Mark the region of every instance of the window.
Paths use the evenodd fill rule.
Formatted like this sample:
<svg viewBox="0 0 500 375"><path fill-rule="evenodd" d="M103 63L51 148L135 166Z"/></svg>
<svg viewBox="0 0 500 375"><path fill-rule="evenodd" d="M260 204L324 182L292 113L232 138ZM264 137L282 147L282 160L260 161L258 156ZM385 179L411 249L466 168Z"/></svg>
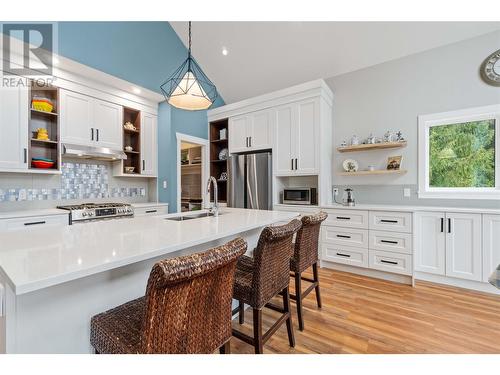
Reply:
<svg viewBox="0 0 500 375"><path fill-rule="evenodd" d="M500 199L500 106L490 106L430 115L419 116L419 198L482 199Z"/></svg>

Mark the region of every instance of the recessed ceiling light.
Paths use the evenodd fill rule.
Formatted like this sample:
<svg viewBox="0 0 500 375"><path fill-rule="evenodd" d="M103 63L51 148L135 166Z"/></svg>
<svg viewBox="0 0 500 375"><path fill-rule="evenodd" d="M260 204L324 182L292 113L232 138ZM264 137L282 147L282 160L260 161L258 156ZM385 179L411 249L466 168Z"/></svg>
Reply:
<svg viewBox="0 0 500 375"><path fill-rule="evenodd" d="M225 56L229 55L228 54L228 52L227 48L223 47L222 50L222 54Z"/></svg>
<svg viewBox="0 0 500 375"><path fill-rule="evenodd" d="M135 87L133 87L133 92L136 94L140 94L141 92L141 90L139 88Z"/></svg>

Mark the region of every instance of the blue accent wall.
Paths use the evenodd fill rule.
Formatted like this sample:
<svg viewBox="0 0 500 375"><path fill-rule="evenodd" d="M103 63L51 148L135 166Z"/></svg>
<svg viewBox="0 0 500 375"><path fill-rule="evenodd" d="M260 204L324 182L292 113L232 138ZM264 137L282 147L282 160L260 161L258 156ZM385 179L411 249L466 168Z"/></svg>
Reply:
<svg viewBox="0 0 500 375"><path fill-rule="evenodd" d="M187 50L168 22L58 22L58 54L159 93L159 87L187 57ZM180 132L202 138L208 138L207 111L190 112L176 109L164 102L159 105L158 132L158 177L159 201L170 203L170 211L176 211L177 178L176 165L176 133ZM223 105L224 101L219 97L213 107ZM163 189L163 180L167 180L167 189Z"/></svg>

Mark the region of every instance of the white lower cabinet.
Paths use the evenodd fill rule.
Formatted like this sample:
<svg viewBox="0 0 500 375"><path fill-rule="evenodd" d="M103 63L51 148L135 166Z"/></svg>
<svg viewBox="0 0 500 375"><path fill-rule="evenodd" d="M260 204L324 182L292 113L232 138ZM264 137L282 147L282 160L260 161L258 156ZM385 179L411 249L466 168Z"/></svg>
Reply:
<svg viewBox="0 0 500 375"><path fill-rule="evenodd" d="M160 204L162 205L155 205L144 207L134 207L134 216L152 216L168 214L168 205L164 204Z"/></svg>
<svg viewBox="0 0 500 375"><path fill-rule="evenodd" d="M483 277L482 270L481 214L433 212L416 212L415 217L415 229L416 235L415 242L416 260L415 269L417 271L476 281L481 281Z"/></svg>
<svg viewBox="0 0 500 375"><path fill-rule="evenodd" d="M446 213L447 222L446 241L446 276L478 281L482 280L482 267L481 263L482 259L481 240L481 214Z"/></svg>
<svg viewBox="0 0 500 375"><path fill-rule="evenodd" d="M489 277L500 263L500 215L483 215L483 229L482 227L483 235L483 263L482 261L483 270L482 281L487 282Z"/></svg>
<svg viewBox="0 0 500 375"><path fill-rule="evenodd" d="M40 216L26 217L20 218L4 219L0 220L0 231L7 231L12 230L25 229L37 227L55 225L69 225L69 218L68 214L58 214L60 215Z"/></svg>
<svg viewBox="0 0 500 375"><path fill-rule="evenodd" d="M322 249L322 260L343 264L354 266L363 267L368 267L368 249L358 248L338 245L334 244L326 243L322 243L321 247Z"/></svg>
<svg viewBox="0 0 500 375"><path fill-rule="evenodd" d="M384 251L373 250L369 249L369 267L378 270L401 274L410 275L412 274L412 256L409 254L404 254L392 252Z"/></svg>
<svg viewBox="0 0 500 375"><path fill-rule="evenodd" d="M445 246L446 242L445 233L445 212L418 212L414 214L415 226L415 270L417 271L440 275L445 275Z"/></svg>
<svg viewBox="0 0 500 375"><path fill-rule="evenodd" d="M321 232L322 260L336 263L373 269L381 271L405 275L412 275L413 270L412 263L413 246L412 225L412 214L407 212L392 212L344 209L327 209L328 217L323 224Z"/></svg>

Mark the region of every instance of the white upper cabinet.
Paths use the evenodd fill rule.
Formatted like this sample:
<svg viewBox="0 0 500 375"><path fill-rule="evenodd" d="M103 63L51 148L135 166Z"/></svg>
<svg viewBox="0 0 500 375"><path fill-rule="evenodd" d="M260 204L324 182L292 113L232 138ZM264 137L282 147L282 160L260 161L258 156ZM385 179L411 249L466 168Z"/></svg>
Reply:
<svg viewBox="0 0 500 375"><path fill-rule="evenodd" d="M250 122L251 120L248 115L244 115L240 116L229 118L229 153L236 153L248 151L249 146L248 139L248 134L250 131L251 126Z"/></svg>
<svg viewBox="0 0 500 375"><path fill-rule="evenodd" d="M470 214L448 213L446 216L447 221L446 246L446 275L464 279L480 281L482 277L481 225L481 214Z"/></svg>
<svg viewBox="0 0 500 375"><path fill-rule="evenodd" d="M95 128L92 124L93 114L93 100L91 97L77 93L60 89L60 115L61 137L62 142L71 144L86 145L93 144L95 137Z"/></svg>
<svg viewBox="0 0 500 375"><path fill-rule="evenodd" d="M274 113L276 121L275 133L276 143L276 147L274 156L275 160L275 171L276 175L286 176L291 175L311 175L319 173L319 147L320 143L319 126L319 99L312 99L289 104L285 106L277 108Z"/></svg>
<svg viewBox="0 0 500 375"><path fill-rule="evenodd" d="M229 149L230 153L235 153L271 149L272 145L273 129L271 112L268 110L263 110L240 116L233 117L229 119Z"/></svg>
<svg viewBox="0 0 500 375"><path fill-rule="evenodd" d="M276 139L274 151L275 168L275 174L280 175L285 175L290 173L294 166L292 156L292 149L295 149L295 144L291 143L297 138L292 136L294 130L292 121L294 106L290 105L286 105L278 108L275 110L276 132Z"/></svg>
<svg viewBox="0 0 500 375"><path fill-rule="evenodd" d="M122 111L122 107L118 105L73 92L60 89L61 105L60 104L61 123L61 139L63 143L105 147L122 150L122 137L121 133Z"/></svg>
<svg viewBox="0 0 500 375"><path fill-rule="evenodd" d="M94 118L93 125L95 128L95 141L99 146L108 148L121 150L123 147L122 129L121 125L123 116L123 110L121 106L101 100L95 99L94 104Z"/></svg>
<svg viewBox="0 0 500 375"><path fill-rule="evenodd" d="M483 215L483 274L482 281L487 282L489 277L500 263L500 215Z"/></svg>
<svg viewBox="0 0 500 375"><path fill-rule="evenodd" d="M153 176L157 176L157 116L142 112L141 125L141 136L140 140L141 144L141 169L140 173L143 175Z"/></svg>
<svg viewBox="0 0 500 375"><path fill-rule="evenodd" d="M445 275L445 253L446 249L445 222L445 212L418 212L414 214L415 226L415 270L440 275Z"/></svg>
<svg viewBox="0 0 500 375"><path fill-rule="evenodd" d="M297 138L295 142L295 156L296 160L295 171L298 174L317 174L319 171L319 127L319 104L317 99L300 102L297 105L297 117L296 128L294 134Z"/></svg>
<svg viewBox="0 0 500 375"><path fill-rule="evenodd" d="M5 170L20 170L28 168L27 159L28 137L28 113L29 107L28 90L23 87L10 88L8 87L0 87L0 169ZM0 71L0 79L4 78Z"/></svg>

